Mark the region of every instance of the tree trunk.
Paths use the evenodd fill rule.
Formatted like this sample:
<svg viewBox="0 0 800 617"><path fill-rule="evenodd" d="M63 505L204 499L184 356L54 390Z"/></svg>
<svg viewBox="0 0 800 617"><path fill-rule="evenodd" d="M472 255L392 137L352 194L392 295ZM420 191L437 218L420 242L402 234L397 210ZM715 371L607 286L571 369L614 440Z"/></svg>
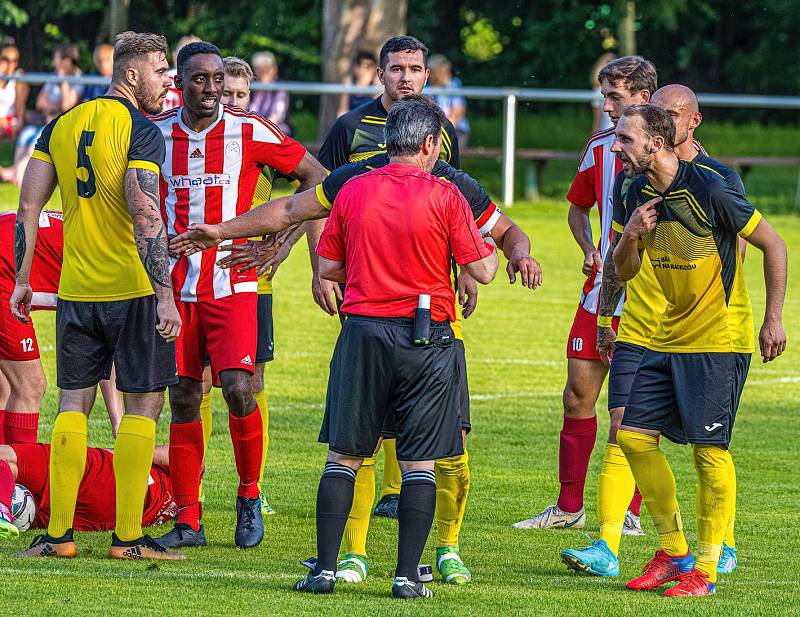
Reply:
<svg viewBox="0 0 800 617"><path fill-rule="evenodd" d="M620 51L624 56L636 54L637 45L635 28L636 14L635 2L631 1L625 4L625 14L619 26Z"/></svg>
<svg viewBox="0 0 800 617"><path fill-rule="evenodd" d="M117 34L128 30L129 18L130 0L110 0L108 7L108 40L113 43Z"/></svg>
<svg viewBox="0 0 800 617"><path fill-rule="evenodd" d="M356 53L363 49L377 53L386 40L392 36L405 33L407 9L407 0L323 0L323 37L322 46L323 68L323 81L327 83L342 83L346 75L350 72ZM319 141L323 141L335 120L340 95L325 95L321 99Z"/></svg>

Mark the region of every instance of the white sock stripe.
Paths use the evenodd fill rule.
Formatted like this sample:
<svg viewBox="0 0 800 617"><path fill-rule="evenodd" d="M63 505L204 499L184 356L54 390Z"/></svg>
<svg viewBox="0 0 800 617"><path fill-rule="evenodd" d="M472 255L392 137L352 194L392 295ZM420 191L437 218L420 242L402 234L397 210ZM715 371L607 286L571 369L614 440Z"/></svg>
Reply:
<svg viewBox="0 0 800 617"><path fill-rule="evenodd" d="M430 483L436 485L435 474L434 470L414 470L416 471L402 472L402 482L404 483L413 481L418 482Z"/></svg>
<svg viewBox="0 0 800 617"><path fill-rule="evenodd" d="M331 462L327 462L323 472L323 476L330 475L336 475L355 480L356 475L356 471L347 466Z"/></svg>

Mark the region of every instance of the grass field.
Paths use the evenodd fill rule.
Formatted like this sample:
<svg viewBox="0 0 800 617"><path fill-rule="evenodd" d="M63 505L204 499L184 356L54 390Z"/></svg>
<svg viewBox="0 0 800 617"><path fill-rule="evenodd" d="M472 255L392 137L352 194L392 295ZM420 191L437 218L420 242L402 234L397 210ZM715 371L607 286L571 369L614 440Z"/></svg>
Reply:
<svg viewBox="0 0 800 617"><path fill-rule="evenodd" d="M785 314L790 349L778 361L765 366L755 359L740 410L732 451L738 467L739 505L737 523L740 569L721 580L716 598L668 601L653 593L626 593L623 582L635 575L656 549L656 535L645 514L646 538L623 538L621 578L601 579L576 575L559 564L559 550L586 542L578 531L520 531L509 526L553 503L557 492L557 452L561 415L561 392L565 376L565 344L582 280L579 252L568 234L565 205L555 202L521 203L508 211L533 238L534 252L544 269L544 286L536 293L509 286L502 276L481 291L478 311L465 324L474 429L469 439L473 483L462 539L462 552L475 577L471 586L457 589L434 583L434 601L403 604L388 597L395 557L396 523L382 519L373 520L369 543L370 579L359 587L340 586L333 597L311 597L290 592L289 585L305 572L299 561L314 553L314 498L326 450L315 442L322 412L329 357L339 328L337 319L325 316L311 301L307 250L301 244L280 271L275 283L276 359L266 371L271 411L271 444L267 480L269 502L278 512L267 520L265 541L256 550L238 551L233 548L235 470L222 399L215 395L216 422L207 462L205 523L211 546L190 552L184 563L119 563L105 558L110 534L77 534L80 558L62 561L14 559L13 552L32 540L33 531L18 542L0 545L0 604L8 615L80 614L183 615L223 614L334 615L783 615L800 613L800 554L797 467L800 438L800 290L790 285ZM664 445L676 474L690 543L694 543L694 478L689 449ZM608 421L604 393L598 404L600 424L586 492L589 532L596 532L596 483ZM778 215L771 220L789 243L792 275L800 271L800 219ZM53 315L40 313L36 320L49 382L55 384ZM748 255L746 270L758 328L763 310L761 256L754 250ZM113 443L103 409L97 408L90 421L90 444L108 446ZM48 440L58 397L53 385L43 405L41 437ZM159 425L159 441L166 444L169 418L166 410ZM11 191L0 194L0 204L13 208ZM423 559L433 563L433 533ZM156 536L168 528L150 530Z"/></svg>

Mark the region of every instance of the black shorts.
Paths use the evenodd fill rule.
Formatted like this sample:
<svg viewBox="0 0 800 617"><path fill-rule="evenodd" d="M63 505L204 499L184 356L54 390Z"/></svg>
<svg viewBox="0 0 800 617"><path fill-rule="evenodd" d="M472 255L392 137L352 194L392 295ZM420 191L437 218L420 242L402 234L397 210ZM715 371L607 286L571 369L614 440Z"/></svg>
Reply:
<svg viewBox="0 0 800 617"><path fill-rule="evenodd" d="M165 341L157 332L157 301L154 295L124 300L100 302L80 302L58 299L56 313L57 382L61 389L75 390L95 386L99 381L110 378L112 364L116 367L117 389L123 392L138 393L160 391L178 382L176 365L175 344Z"/></svg>
<svg viewBox="0 0 800 617"><path fill-rule="evenodd" d="M257 337L256 363L263 363L272 361L274 358L274 335L272 310L273 304L273 298L272 294L258 294L257 317L257 325L258 323Z"/></svg>
<svg viewBox="0 0 800 617"><path fill-rule="evenodd" d="M351 315L345 320L331 362L325 413L318 441L329 443L330 449L341 454L362 457L371 457L381 434L388 431L397 435L397 458L404 461L419 461L440 459L463 454L458 403L455 339L450 324L443 322L433 323L431 329L431 343L423 348L412 344L413 319L374 318Z"/></svg>
<svg viewBox="0 0 800 617"><path fill-rule="evenodd" d="M632 385L623 420L623 425L659 431L675 443L712 444L727 447L730 443L738 405L751 360L751 354L735 353L664 353L647 349L644 353Z"/></svg>
<svg viewBox="0 0 800 617"><path fill-rule="evenodd" d="M608 410L626 407L634 377L646 348L641 346L623 342L618 342L615 347L609 374L608 393Z"/></svg>

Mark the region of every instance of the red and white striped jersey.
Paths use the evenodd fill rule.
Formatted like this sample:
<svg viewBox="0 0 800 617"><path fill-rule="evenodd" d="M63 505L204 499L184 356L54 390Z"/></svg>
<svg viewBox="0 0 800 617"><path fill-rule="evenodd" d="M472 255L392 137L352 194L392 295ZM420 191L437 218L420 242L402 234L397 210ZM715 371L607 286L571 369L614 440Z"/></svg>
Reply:
<svg viewBox="0 0 800 617"><path fill-rule="evenodd" d="M39 215L38 233L30 275L30 284L33 291L32 310L55 310L63 258L63 212L44 210ZM16 280L14 250L14 238L16 219L16 211L0 213L0 288L10 296L15 286ZM8 306L2 306L0 310L8 310Z"/></svg>
<svg viewBox="0 0 800 617"><path fill-rule="evenodd" d="M612 236L613 197L612 193L616 177L622 169L622 164L611 149L615 139L615 128L610 128L593 134L581 156L577 172L567 195L567 200L574 205L585 208L591 208L597 204L601 229L598 247L604 262ZM583 285L580 301L585 310L598 314L601 278L594 267L591 274ZM615 310L615 315L620 317L625 298L624 294ZM699 142L694 140L693 144L698 151L705 153Z"/></svg>
<svg viewBox="0 0 800 617"><path fill-rule="evenodd" d="M161 210L170 236L184 232L190 223L213 224L229 220L248 211L251 207L254 191L263 167L268 165L283 174L291 174L306 153L304 146L287 136L274 124L256 114L221 105L217 119L204 131L196 132L184 125L180 107L151 118L161 131L166 143L166 157L162 169L160 184ZM172 260L172 281L174 290L182 301L191 302L218 299L237 293L257 291L257 280L254 268L241 273L217 267L216 261L227 254L214 248L190 256Z"/></svg>

